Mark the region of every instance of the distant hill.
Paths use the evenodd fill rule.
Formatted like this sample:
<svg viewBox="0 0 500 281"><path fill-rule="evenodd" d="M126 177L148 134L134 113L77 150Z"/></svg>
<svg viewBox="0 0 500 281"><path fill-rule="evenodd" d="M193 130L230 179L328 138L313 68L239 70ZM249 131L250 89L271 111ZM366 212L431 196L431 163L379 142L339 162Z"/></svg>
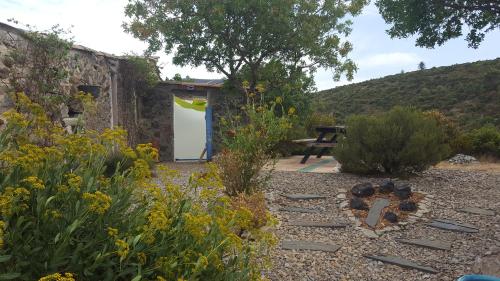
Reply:
<svg viewBox="0 0 500 281"><path fill-rule="evenodd" d="M370 114L385 111L397 105L414 106L423 110L437 109L450 117L465 128L473 128L490 122L500 128L500 58L493 60L474 62L411 72L388 76L359 83L347 85L319 92L313 95L313 103L318 112L333 113L341 123L351 114Z"/></svg>

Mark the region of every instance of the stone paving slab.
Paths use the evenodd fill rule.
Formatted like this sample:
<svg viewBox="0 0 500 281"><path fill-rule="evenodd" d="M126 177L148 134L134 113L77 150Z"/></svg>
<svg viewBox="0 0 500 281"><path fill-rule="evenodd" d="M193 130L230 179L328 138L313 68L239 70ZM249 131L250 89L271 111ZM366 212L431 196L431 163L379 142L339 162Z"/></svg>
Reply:
<svg viewBox="0 0 500 281"><path fill-rule="evenodd" d="M292 226L311 227L330 228L344 228L348 226L348 224L344 222L324 222L306 221L294 221L289 223Z"/></svg>
<svg viewBox="0 0 500 281"><path fill-rule="evenodd" d="M441 229L459 232L472 233L477 233L478 231L479 230L475 228L465 227L460 225L438 221L435 220L430 223L426 224L429 226Z"/></svg>
<svg viewBox="0 0 500 281"><path fill-rule="evenodd" d="M321 199L325 199L326 197L326 196L315 194L283 194L283 196L291 200L304 200Z"/></svg>
<svg viewBox="0 0 500 281"><path fill-rule="evenodd" d="M423 239L396 239L398 242L406 244L419 246L428 248L433 249L441 250L445 250L449 251L451 248L451 243L444 241L435 240Z"/></svg>
<svg viewBox="0 0 500 281"><path fill-rule="evenodd" d="M394 256L369 256L365 255L365 257L373 260L380 261L386 263L396 265L405 268L414 269L433 274L437 274L438 272L436 269L418 264L412 261L402 258Z"/></svg>
<svg viewBox="0 0 500 281"><path fill-rule="evenodd" d="M446 219L434 219L434 221L450 224L451 224L463 227L475 229L479 229L478 227L471 224L465 223L463 223Z"/></svg>
<svg viewBox="0 0 500 281"><path fill-rule="evenodd" d="M458 209L458 211L468 213L480 215L490 216L494 216L495 214L495 212L491 210L474 207L465 207L467 208Z"/></svg>
<svg viewBox="0 0 500 281"><path fill-rule="evenodd" d="M390 201L388 199L382 198L378 198L380 199L376 199L369 211L369 212L365 221L367 225L373 228L376 226L381 215L382 210L386 207L389 206Z"/></svg>
<svg viewBox="0 0 500 281"><path fill-rule="evenodd" d="M341 246L321 242L309 241L304 241L297 240L295 241L282 241L281 246L282 249L289 250L305 250L318 251L331 252L335 252L341 248Z"/></svg>
<svg viewBox="0 0 500 281"><path fill-rule="evenodd" d="M279 211L293 212L304 213L320 213L321 211L317 209L308 208L296 207L289 206L280 208L279 207Z"/></svg>

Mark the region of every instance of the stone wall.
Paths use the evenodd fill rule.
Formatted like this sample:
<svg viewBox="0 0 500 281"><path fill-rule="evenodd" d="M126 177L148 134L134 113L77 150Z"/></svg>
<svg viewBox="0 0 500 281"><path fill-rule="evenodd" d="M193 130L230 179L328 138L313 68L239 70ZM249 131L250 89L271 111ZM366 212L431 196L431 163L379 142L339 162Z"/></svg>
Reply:
<svg viewBox="0 0 500 281"><path fill-rule="evenodd" d="M97 86L100 92L96 99L96 111L86 117L85 124L86 128L101 131L105 129L120 126L127 130L129 143L134 146L139 143L151 143L160 150L160 157L162 161L174 161L173 95L181 97L207 97L209 103L213 109L213 139L214 153L220 146L220 132L219 119L238 110L242 100L222 93L220 85L192 83L162 82L152 89L137 84L136 77L132 63L125 58L103 53L80 46L73 46L70 52L66 68L69 74L62 86L65 95L70 96L76 94L79 86ZM23 31L0 22L0 113L12 108L13 104L9 97L7 78L11 71L12 65L6 62L10 52L27 40ZM63 111L70 115L76 111L81 111L77 105L69 103Z"/></svg>
<svg viewBox="0 0 500 281"><path fill-rule="evenodd" d="M140 98L139 114L140 118L139 123L139 134L141 142L150 142L159 149L161 161L174 161L174 155L173 100L173 95L183 98L203 97L207 98L209 104L213 109L213 140L214 152L216 152L220 146L219 127L219 118L226 115L228 107L235 108L235 99L222 93L220 87L216 86L186 84L173 82L165 82L158 85L148 93Z"/></svg>
<svg viewBox="0 0 500 281"><path fill-rule="evenodd" d="M74 45L70 51L66 67L69 76L63 83L63 95L72 96L78 92L78 86L98 86L100 92L95 100L96 104L95 112L86 116L85 124L86 128L99 131L116 126L121 126L129 131L129 140L132 145L137 144L137 101L135 85L129 78L130 66L125 58L120 57L93 50L82 46ZM0 113L4 112L13 106L8 90L9 86L7 79L13 67L8 58L10 53L17 47L22 45L27 39L22 30L0 23ZM63 118L68 114L79 113L81 106L71 103L62 109Z"/></svg>

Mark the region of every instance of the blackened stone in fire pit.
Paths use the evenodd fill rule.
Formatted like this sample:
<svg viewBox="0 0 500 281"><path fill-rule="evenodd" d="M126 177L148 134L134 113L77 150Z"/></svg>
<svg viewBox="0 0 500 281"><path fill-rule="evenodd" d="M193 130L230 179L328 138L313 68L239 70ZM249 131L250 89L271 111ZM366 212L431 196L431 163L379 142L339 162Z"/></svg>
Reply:
<svg viewBox="0 0 500 281"><path fill-rule="evenodd" d="M391 212L386 212L384 215L384 219L385 219L390 222L392 223L396 223L398 221L398 217L395 213Z"/></svg>
<svg viewBox="0 0 500 281"><path fill-rule="evenodd" d="M367 204L360 198L356 197L352 197L350 201L350 208L360 210L367 210L369 209Z"/></svg>
<svg viewBox="0 0 500 281"><path fill-rule="evenodd" d="M375 191L373 185L370 183L363 183L355 185L351 190L351 192L354 196L361 197L367 197L373 195Z"/></svg>
<svg viewBox="0 0 500 281"><path fill-rule="evenodd" d="M416 210L417 208L417 206L415 202L409 200L405 200L400 203L399 208L402 211L409 211L411 212Z"/></svg>
<svg viewBox="0 0 500 281"><path fill-rule="evenodd" d="M387 194L390 193L394 190L394 184L391 180L387 179L382 182L382 183L379 187L380 194L381 193Z"/></svg>
<svg viewBox="0 0 500 281"><path fill-rule="evenodd" d="M399 198L402 200L404 199L408 199L410 197L411 193L411 187L407 184L403 184L399 185L396 185L394 188L394 194Z"/></svg>

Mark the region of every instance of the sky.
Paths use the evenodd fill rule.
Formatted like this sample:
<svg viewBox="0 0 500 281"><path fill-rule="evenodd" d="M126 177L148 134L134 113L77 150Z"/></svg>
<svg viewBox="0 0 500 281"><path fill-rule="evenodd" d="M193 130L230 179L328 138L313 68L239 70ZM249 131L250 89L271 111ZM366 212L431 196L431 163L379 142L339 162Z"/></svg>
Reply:
<svg viewBox="0 0 500 281"><path fill-rule="evenodd" d="M319 69L315 75L316 86L318 90L328 89L336 86L363 81L397 73L417 70L418 63L423 61L428 68L482 60L494 59L500 56L500 30L490 31L478 49L468 48L464 38L453 39L438 47L431 49L415 47L415 37L403 39L391 39L385 31L390 27L384 21L373 4L365 8L364 12L353 20L353 31L348 39L355 46L350 56L358 66L358 70L352 81L347 81L344 77L339 81L333 81L331 71L324 69ZM13 18L24 24L34 25L39 30L45 30L57 24L70 29L75 43L97 50L118 55L134 53L139 55L146 49L147 45L123 31L122 23L127 20L124 14L124 8L129 0L0 0L0 22L8 23L7 20ZM160 56L160 65L162 69L162 75L171 78L177 73L195 78L223 78L222 74L209 72L203 67L194 68L188 67L180 67L173 65L171 57L161 52L155 55Z"/></svg>

